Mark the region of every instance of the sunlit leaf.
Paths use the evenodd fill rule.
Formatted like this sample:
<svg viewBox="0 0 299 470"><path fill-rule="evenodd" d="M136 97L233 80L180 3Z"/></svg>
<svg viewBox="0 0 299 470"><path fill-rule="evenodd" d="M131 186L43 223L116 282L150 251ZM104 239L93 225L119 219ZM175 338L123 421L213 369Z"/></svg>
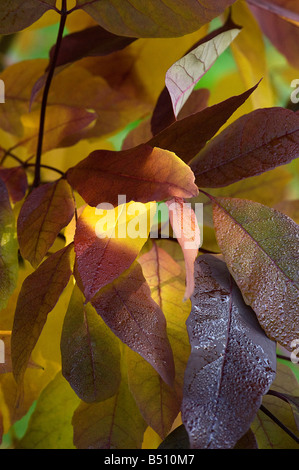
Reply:
<svg viewBox="0 0 299 470"><path fill-rule="evenodd" d="M165 4L165 2L160 0L148 0L146 3L141 0L135 0L134 5L128 0L117 0L112 3L107 0L94 0L92 3L85 0L78 0L77 5L84 9L88 13L102 26L106 29L116 34L127 36L146 37L169 37L182 36L198 29L203 25L219 15L229 6L235 1L233 0L214 0L210 1L208 6L205 1L199 0L194 1L188 0L183 3L179 0L173 0L171 4Z"/></svg>
<svg viewBox="0 0 299 470"><path fill-rule="evenodd" d="M196 183L202 187L222 187L248 177L260 174L281 165L287 164L299 156L299 116L290 110L278 107L272 108L258 109L240 118L215 137L192 161L190 165L196 176Z"/></svg>
<svg viewBox="0 0 299 470"><path fill-rule="evenodd" d="M140 265L135 261L131 267L114 281L99 291L99 292L91 301L92 305L117 337L134 351L139 354L150 363L168 385L172 386L174 379L174 365L172 352L167 335L165 318L161 309L154 301L151 296L150 289L143 275Z"/></svg>
<svg viewBox="0 0 299 470"><path fill-rule="evenodd" d="M68 183L63 179L52 183L48 183L34 189L30 194L22 206L17 223L18 239L22 256L29 261L35 267L40 263L54 242L61 229L65 227L73 217L74 211L74 200L71 189Z"/></svg>
<svg viewBox="0 0 299 470"><path fill-rule="evenodd" d="M62 370L63 375L68 381L75 392L84 402L102 401L108 399L116 393L120 382L120 353L118 341L90 304L84 305L84 297L79 288L75 286L65 318L61 338Z"/></svg>
<svg viewBox="0 0 299 470"><path fill-rule="evenodd" d="M56 304L62 292L68 283L71 273L71 267L70 258L73 245L69 245L48 258L30 275L24 281L18 300L14 320L11 342L13 371L16 381L20 382L23 378L28 362L30 356L46 322L48 315Z"/></svg>
<svg viewBox="0 0 299 470"><path fill-rule="evenodd" d="M144 203L151 201L157 201L174 196L187 198L197 195L198 191L193 181L194 177L189 167L182 162L174 153L147 145L141 145L132 149L112 152L99 150L91 153L88 157L67 172L67 178L72 187L79 192L87 204L96 206L103 201L117 206L119 195L125 195L128 202L133 200Z"/></svg>
<svg viewBox="0 0 299 470"><path fill-rule="evenodd" d="M151 226L151 220L155 212L155 204L145 204L132 202L127 204L121 204L114 209L113 205L109 210L101 209L97 209L87 206L77 221L74 241L77 265L87 302L103 287L115 279L131 265L138 255L148 237Z"/></svg>
<svg viewBox="0 0 299 470"><path fill-rule="evenodd" d="M198 254L198 250L201 244L201 236L196 215L190 204L185 203L183 198L175 198L166 202L169 212L169 218L175 235L183 251L184 255L186 270L186 288L184 296L184 300L189 299L193 292L194 288L194 263Z"/></svg>
<svg viewBox="0 0 299 470"><path fill-rule="evenodd" d="M273 209L258 203L246 200L229 198L219 198L214 201L214 222L217 240L228 266L246 301L254 310L261 325L269 337L282 344L286 349L290 349L292 341L299 337L298 323L298 247L299 227L292 219Z"/></svg>
<svg viewBox="0 0 299 470"><path fill-rule="evenodd" d="M193 89L198 82L213 64L219 56L219 55L223 53L240 32L240 29L236 28L221 33L215 37L201 44L183 57L170 67L166 74L165 82L171 98L175 116L177 116L190 95Z"/></svg>
<svg viewBox="0 0 299 470"><path fill-rule="evenodd" d="M185 375L185 383L182 410L182 419L188 433L191 448L219 449L232 448L248 429L258 410L263 396L268 390L275 376L276 362L276 344L267 338L259 326L254 313L245 303L224 262L210 255L203 255L196 260L196 284L192 301L192 310L187 322L187 326L192 349Z"/></svg>
<svg viewBox="0 0 299 470"><path fill-rule="evenodd" d="M129 390L126 378L123 376L120 386L116 394L111 398L102 402L89 404L82 402L76 410L73 417L74 437L74 444L79 449L140 449L142 444L143 435L146 425L139 411L134 399Z"/></svg>

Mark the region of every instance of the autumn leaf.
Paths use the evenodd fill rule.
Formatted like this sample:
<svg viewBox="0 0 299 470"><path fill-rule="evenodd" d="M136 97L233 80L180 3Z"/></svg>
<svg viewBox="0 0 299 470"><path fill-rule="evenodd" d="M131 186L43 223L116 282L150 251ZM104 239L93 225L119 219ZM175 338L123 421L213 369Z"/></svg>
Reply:
<svg viewBox="0 0 299 470"><path fill-rule="evenodd" d="M240 289L247 304L251 306L255 312L261 325L269 337L283 345L286 349L290 349L292 341L298 337L298 256L298 226L293 220L276 210L255 202L240 199L226 198L218 198L213 200L214 222L217 240L229 269ZM227 233L232 233L233 237L228 237Z"/></svg>
<svg viewBox="0 0 299 470"><path fill-rule="evenodd" d="M29 261L35 268L41 262L54 242L59 233L72 219L74 212L74 200L71 189L67 182L62 179L55 182L45 184L33 190L24 203L19 214L17 225L18 239L22 256Z"/></svg>
<svg viewBox="0 0 299 470"><path fill-rule="evenodd" d="M263 396L268 390L275 376L276 364L276 344L267 338L259 326L254 313L245 303L224 262L210 255L203 255L196 260L196 284L192 302L192 310L187 322L187 327L192 348L185 375L184 395L182 407L182 419L188 433L191 448L224 449L232 448L248 429L260 406ZM232 399L235 404L231 406Z"/></svg>
<svg viewBox="0 0 299 470"><path fill-rule="evenodd" d="M143 275L140 265L135 261L128 270L121 275L114 281L99 291L99 293L90 301L97 312L117 337L124 343L150 363L168 385L172 387L174 378L174 365L172 352L167 335L165 318L160 308L151 297L150 289Z"/></svg>
<svg viewBox="0 0 299 470"><path fill-rule="evenodd" d="M151 290L152 297L162 310L167 324L167 333L173 353L175 365L175 378L173 387L169 387L145 360L131 350L127 350L128 375L129 387L146 422L164 439L170 430L176 417L179 413L182 397L184 374L185 369L190 352L190 347L185 326L185 321L189 315L191 306L190 301L182 302L185 289L185 277L184 270L164 248L170 248L175 243L165 240L163 242L164 249L160 245L162 240L158 240L152 244L151 249L141 255L138 259L145 277ZM176 243L176 252L180 254L180 248Z"/></svg>
<svg viewBox="0 0 299 470"><path fill-rule="evenodd" d="M0 273L0 308L3 309L7 303L16 286L18 273L18 249L15 230L15 221L13 212L10 204L9 197L6 187L1 178L0 181L0 260L1 264Z"/></svg>
<svg viewBox="0 0 299 470"><path fill-rule="evenodd" d="M31 274L24 280L17 304L14 319L11 342L13 371L16 380L19 384L23 378L28 362L30 356L46 322L48 315L56 304L62 292L68 283L71 273L70 258L73 245L71 244L49 257Z"/></svg>
<svg viewBox="0 0 299 470"><path fill-rule="evenodd" d="M24 436L16 445L16 449L74 449L73 438L73 431L71 422L74 411L77 407L80 401L67 382L59 372L41 393L38 399L33 413L30 419L28 427Z"/></svg>
<svg viewBox="0 0 299 470"><path fill-rule="evenodd" d="M72 187L77 191L89 205L96 206L103 201L116 206L118 202L118 195L126 195L126 202L135 201L145 203L151 201L158 201L173 196L188 198L197 195L198 191L193 182L194 178L190 168L181 161L174 153L158 148L153 148L148 145L141 145L132 149L121 151L106 151L100 150L93 152L81 162L67 171L67 178Z"/></svg>
<svg viewBox="0 0 299 470"><path fill-rule="evenodd" d="M254 91L259 84L240 95L234 96L222 102L210 107L208 107L194 114L175 122L160 132L148 141L148 145L154 147L158 147L172 151L187 163L197 155L197 154L206 144L219 130L226 122L229 117L243 104Z"/></svg>
<svg viewBox="0 0 299 470"><path fill-rule="evenodd" d="M252 428L257 440L259 447L263 449L298 449L299 445L280 427L268 416L260 410L257 415L252 424ZM296 436L298 436L298 429L297 429L292 409L288 403L268 393L263 399L263 405L285 426ZM289 366L278 362L276 378L271 386L270 391L297 396L299 391L298 386L298 381Z"/></svg>
<svg viewBox="0 0 299 470"><path fill-rule="evenodd" d="M123 36L144 37L169 37L182 36L198 29L203 25L219 15L229 6L235 1L233 0L214 0L210 2L208 7L202 0L198 0L195 2L188 0L183 4L178 0L174 0L171 5L166 4L160 0L157 1L149 0L145 3L141 0L136 0L134 6L127 0L118 0L112 5L106 0L96 0L91 3L85 0L78 0L77 5L82 8L88 13L102 26L109 31Z"/></svg>
<svg viewBox="0 0 299 470"><path fill-rule="evenodd" d="M253 13L259 22L260 27L263 32L278 50L284 55L291 65L298 68L299 63L296 51L296 46L299 36L298 21L299 23L299 10L297 2L277 0L269 2L263 0L262 3L254 1L250 1L249 4Z"/></svg>
<svg viewBox="0 0 299 470"><path fill-rule="evenodd" d="M6 186L11 199L13 203L15 203L22 200L26 193L28 186L27 176L25 170L20 166L17 167L5 168L4 167L0 168L0 179L4 182Z"/></svg>
<svg viewBox="0 0 299 470"><path fill-rule="evenodd" d="M238 119L212 140L190 163L191 168L196 176L196 183L202 187L222 187L248 177L257 175L281 165L285 165L299 156L299 116L290 110L277 107L273 108L259 109ZM254 132L255 138L251 139Z"/></svg>
<svg viewBox="0 0 299 470"><path fill-rule="evenodd" d="M124 48L137 39L133 38L116 35L99 26L94 26L68 35L63 38L60 49L56 65L57 67L78 60L85 57L104 56L120 50ZM53 57L54 51L54 46L50 52L50 58Z"/></svg>
<svg viewBox="0 0 299 470"><path fill-rule="evenodd" d="M22 30L29 26L36 21L47 11L51 9L55 9L56 0L38 0L37 2L34 0L9 0L2 3L0 7L0 34L11 34Z"/></svg>
<svg viewBox="0 0 299 470"><path fill-rule="evenodd" d="M79 397L85 402L103 401L111 397L117 392L120 381L120 351L118 341L90 304L84 305L84 297L79 288L75 286L65 318L62 331L61 339L62 373L65 378Z"/></svg>
<svg viewBox="0 0 299 470"><path fill-rule="evenodd" d="M74 430L74 443L77 449L140 449L142 444L143 436L146 426L133 397L130 392L125 375L124 373L119 388L114 396L102 402L89 404L82 402L75 411L72 422Z"/></svg>
<svg viewBox="0 0 299 470"><path fill-rule="evenodd" d="M97 209L87 206L77 220L74 242L77 266L87 302L103 287L121 275L135 260L148 237L153 217L156 209L154 204L145 204L132 202L127 204L121 204L115 208L105 209L106 205Z"/></svg>

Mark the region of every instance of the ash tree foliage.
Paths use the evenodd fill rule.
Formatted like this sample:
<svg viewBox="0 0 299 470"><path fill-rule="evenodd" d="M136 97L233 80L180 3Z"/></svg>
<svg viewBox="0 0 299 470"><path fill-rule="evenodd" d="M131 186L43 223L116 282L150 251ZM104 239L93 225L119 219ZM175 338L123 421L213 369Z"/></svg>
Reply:
<svg viewBox="0 0 299 470"><path fill-rule="evenodd" d="M299 448L298 427L299 402L298 367L299 325L299 195L298 191L299 121L295 86L299 86L299 2L284 0L171 0L93 0L8 0L0 4L0 46L3 52L1 80L5 87L5 103L0 104L0 340L5 355L0 365L0 437L4 446L18 449L55 448L75 449L262 449ZM36 31L52 24L58 36L46 59L4 60L10 51L9 40L25 43ZM233 68L227 75L207 79L223 57L233 58ZM164 204L169 213L170 237L163 237L163 218L158 211ZM139 210L138 237L129 236L129 227L136 226L136 206ZM199 226L195 209L200 202L203 208L203 229ZM20 436L16 431L16 425L26 418L28 423ZM107 207L105 223L98 209L103 202Z"/></svg>

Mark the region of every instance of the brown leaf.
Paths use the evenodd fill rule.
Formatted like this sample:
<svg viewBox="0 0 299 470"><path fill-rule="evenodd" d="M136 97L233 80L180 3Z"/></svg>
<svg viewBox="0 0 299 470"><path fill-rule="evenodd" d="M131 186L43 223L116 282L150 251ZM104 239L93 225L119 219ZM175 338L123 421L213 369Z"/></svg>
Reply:
<svg viewBox="0 0 299 470"><path fill-rule="evenodd" d="M54 242L61 229L65 227L72 219L74 212L74 200L71 189L67 182L63 179L52 183L45 184L33 190L24 203L19 214L17 226L18 238L22 256L29 261L35 267L40 263Z"/></svg>
<svg viewBox="0 0 299 470"><path fill-rule="evenodd" d="M141 145L132 149L121 151L110 151L100 150L93 152L85 159L67 172L67 178L72 187L78 192L89 205L96 206L103 201L117 206L119 195L126 195L126 201L136 201L145 203L151 201L157 201L174 196L187 198L197 195L198 191L193 182L194 178L190 168L181 161L174 153L147 145Z"/></svg>
<svg viewBox="0 0 299 470"><path fill-rule="evenodd" d="M25 279L19 295L15 313L11 340L12 360L14 377L19 384L22 380L31 354L46 322L48 315L55 306L68 282L71 274L71 265L70 258L73 245L71 244L52 255L48 258L30 275Z"/></svg>
<svg viewBox="0 0 299 470"><path fill-rule="evenodd" d="M152 299L149 287L145 280L140 265L135 261L130 268L113 282L102 289L91 301L96 310L117 337L140 355L150 363L168 385L172 386L174 378L174 365L172 351L167 337L166 328L166 322L163 313L157 304Z"/></svg>

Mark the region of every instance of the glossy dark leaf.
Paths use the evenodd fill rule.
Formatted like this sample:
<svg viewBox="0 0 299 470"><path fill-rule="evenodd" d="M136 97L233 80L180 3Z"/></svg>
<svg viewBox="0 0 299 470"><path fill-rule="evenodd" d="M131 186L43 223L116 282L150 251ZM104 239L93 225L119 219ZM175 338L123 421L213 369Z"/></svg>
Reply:
<svg viewBox="0 0 299 470"><path fill-rule="evenodd" d="M246 301L254 310L262 327L268 336L282 345L288 350L292 350L291 343L299 337L298 281L299 269L298 247L299 227L292 219L273 209L258 203L246 200L227 198L219 198L214 201L214 224L218 243L227 264Z"/></svg>
<svg viewBox="0 0 299 470"><path fill-rule="evenodd" d="M196 183L202 187L223 187L245 178L257 175L281 165L285 165L299 156L299 115L289 110L277 107L271 108L259 109L238 119L217 136L191 161L190 165L196 176Z"/></svg>
<svg viewBox="0 0 299 470"><path fill-rule="evenodd" d="M65 227L71 220L74 214L74 198L70 187L66 180L62 179L52 183L48 183L34 189L30 194L22 206L18 219L17 228L19 245L22 256L29 261L35 267L40 263L54 242L61 229Z"/></svg>
<svg viewBox="0 0 299 470"><path fill-rule="evenodd" d="M168 385L172 386L174 378L174 364L172 351L167 336L165 318L160 308L151 297L150 289L144 278L140 265L135 261L130 268L113 282L102 289L91 301L97 312L118 338L139 354L150 363Z"/></svg>
<svg viewBox="0 0 299 470"><path fill-rule="evenodd" d="M22 286L18 299L15 314L11 340L12 360L14 377L18 383L22 380L31 354L46 322L48 315L55 306L68 282L71 275L71 263L70 258L73 245L71 244L47 258L36 270L26 278Z"/></svg>
<svg viewBox="0 0 299 470"><path fill-rule="evenodd" d="M141 145L132 149L121 151L110 151L100 150L92 152L89 156L67 172L67 178L72 187L78 192L89 205L96 206L102 202L106 202L118 206L118 195L126 195L126 201L136 201L144 203L151 201L157 201L174 196L187 198L197 195L198 190L193 181L194 177L189 167L182 162L174 153L147 145Z"/></svg>
<svg viewBox="0 0 299 470"><path fill-rule="evenodd" d="M192 348L185 375L184 397L182 407L182 419L189 436L191 448L219 449L232 448L248 429L260 406L263 396L268 390L275 376L276 362L276 344L268 339L259 325L252 309L246 305L224 262L210 255L204 255L197 258L195 278L196 282L194 294L192 298L192 310L187 323L191 347Z"/></svg>
<svg viewBox="0 0 299 470"><path fill-rule="evenodd" d="M229 118L249 97L253 93L258 85L245 92L240 95L234 96L222 102L175 122L148 141L148 145L163 148L172 151L184 161L189 162L221 128Z"/></svg>

